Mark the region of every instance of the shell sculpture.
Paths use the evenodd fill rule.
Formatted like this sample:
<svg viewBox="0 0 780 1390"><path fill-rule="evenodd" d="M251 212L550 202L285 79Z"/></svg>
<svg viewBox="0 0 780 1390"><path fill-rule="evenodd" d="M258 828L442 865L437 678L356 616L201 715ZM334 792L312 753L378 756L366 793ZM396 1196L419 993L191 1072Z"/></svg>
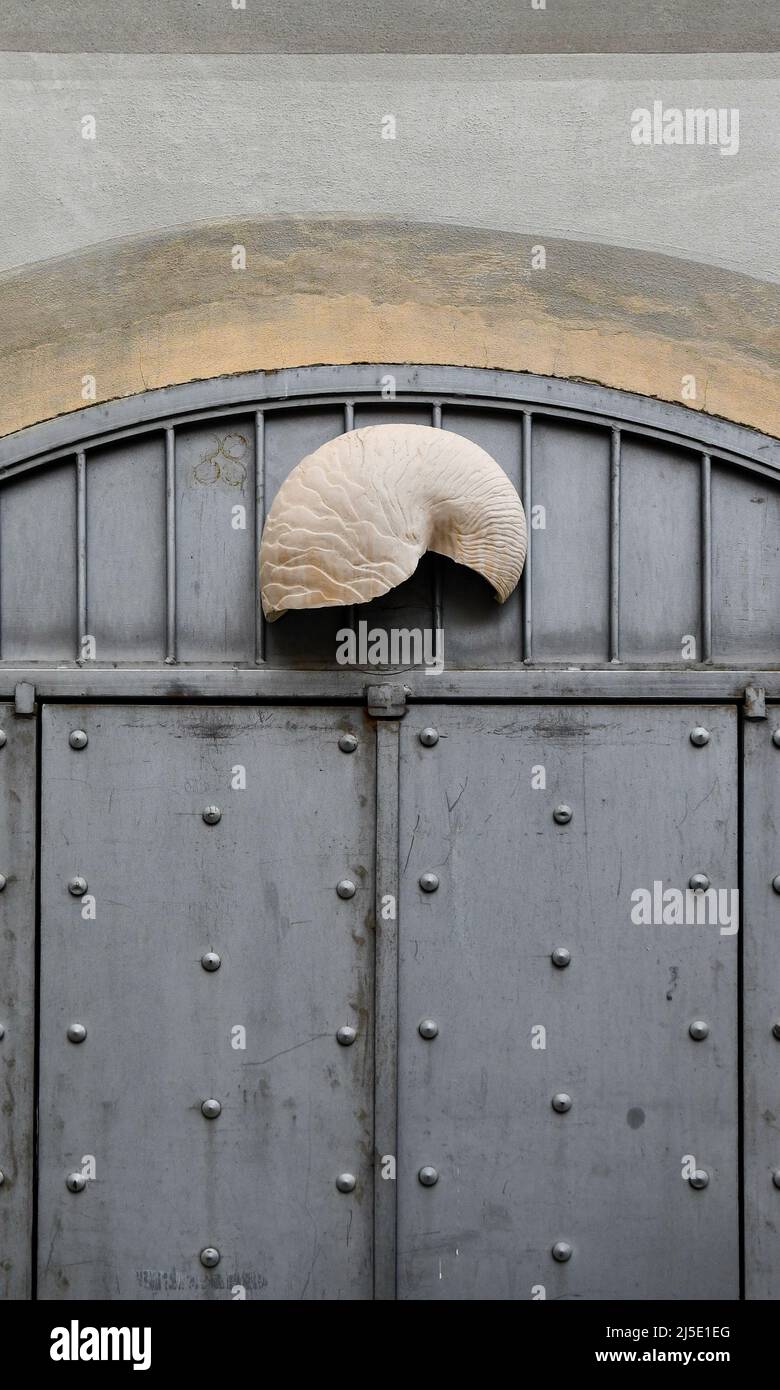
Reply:
<svg viewBox="0 0 780 1390"><path fill-rule="evenodd" d="M428 549L476 570L493 586L497 600L504 603L519 581L526 554L527 536L524 509L516 490L498 463L474 442L447 430L412 424L383 424L350 431L328 442L302 460L282 484L270 509L262 536L260 570L262 605L266 618L272 622L289 610L364 603L400 584L412 574Z"/></svg>

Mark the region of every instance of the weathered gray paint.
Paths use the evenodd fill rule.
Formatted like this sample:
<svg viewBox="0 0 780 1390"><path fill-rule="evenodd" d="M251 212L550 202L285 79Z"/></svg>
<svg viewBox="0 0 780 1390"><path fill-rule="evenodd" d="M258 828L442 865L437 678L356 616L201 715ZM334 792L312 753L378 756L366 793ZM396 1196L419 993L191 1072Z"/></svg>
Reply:
<svg viewBox="0 0 780 1390"><path fill-rule="evenodd" d="M165 549L165 491L164 458L159 439L145 438L112 445L89 457L86 484L87 601L85 632L97 637L99 652L103 647L105 634L111 634L112 649L119 660L162 661L165 655L164 635L159 621L166 580ZM141 535L144 539L142 555L138 550ZM186 450L186 436L182 441L182 450Z"/></svg>
<svg viewBox="0 0 780 1390"><path fill-rule="evenodd" d="M622 442L621 479L620 619L620 650L624 660L670 662L679 661L683 634L696 635L700 660L704 655L701 603L701 536L700 513L701 471L699 458L691 453L627 435ZM721 522L723 533L731 532L725 515Z"/></svg>
<svg viewBox="0 0 780 1390"><path fill-rule="evenodd" d="M737 1142L737 939L709 926L637 926L630 919L632 890L654 882L684 889L691 873L705 870L716 887L737 887L737 723L734 710L711 707L528 707L511 709L422 706L411 711L401 727L399 1057L399 1295L411 1299L533 1298L533 1286L544 1285L547 1298L714 1299L738 1297ZM680 1174L686 1153L711 1174L707 1190L694 1192ZM561 1238L575 1246L570 1264L555 1265L549 1250ZM434 1043L421 1040L416 1028L423 1017L434 1017L441 1029ZM711 1023L708 1041L694 1044L687 1028L699 1016ZM694 749L688 734L700 722L713 733L708 748ZM429 1163L441 1173L437 1187L422 1188L416 1172ZM571 949L571 966L556 971L549 958L556 945ZM552 807L565 800L575 811L570 825L554 824ZM438 892L421 893L418 876L431 869L441 877ZM561 1090L574 1097L570 1113L555 1114L550 1097ZM417 733L429 723L440 731L435 748L422 748ZM547 1029L546 1050L533 1050L530 1033L537 1024ZM531 789L532 768L546 767L546 789Z"/></svg>
<svg viewBox="0 0 780 1390"><path fill-rule="evenodd" d="M175 443L176 493L176 653L178 660L252 661L255 630L253 605L242 601L242 596L254 591L255 571L253 504L255 485L254 419L239 417L228 421L223 428L196 426L179 434ZM244 507L243 529L233 527L234 507ZM204 636L207 632L207 648L204 652Z"/></svg>
<svg viewBox="0 0 780 1390"><path fill-rule="evenodd" d="M8 739L0 751L0 871L8 881L0 896L0 1025L4 1031L0 1041L0 1169L5 1177L0 1189L0 1299L29 1299L32 1287L32 1242L34 1126L35 960L35 832L36 732L34 719L16 716L13 705L0 705L0 726Z"/></svg>
<svg viewBox="0 0 780 1390"><path fill-rule="evenodd" d="M372 1057L374 737L359 711L127 706L43 709L39 1294L45 1298L228 1298L239 1283L249 1298L363 1298L371 1295L373 1098ZM82 904L66 888L74 873L83 874L96 901L96 920L82 920ZM79 1195L66 1190L67 1173L80 1169L85 1154L96 1160L96 1176ZM222 1250L222 1263L211 1273L200 1267L199 1251L210 1244ZM220 1118L209 1122L200 1113L201 1100L214 1096L223 1103ZM359 1178L355 1195L337 1193L335 1179L344 1170ZM338 1046L335 1030L349 1022L359 1030L353 1047ZM73 1046L64 1036L73 1020L87 1025L86 1042ZM334 886L347 875L359 885L354 899L340 900ZM67 740L74 726L89 733L88 747L75 753ZM220 971L203 971L199 957L210 949L222 955ZM357 733L358 749L347 756L337 746L344 729ZM219 825L205 825L201 811L213 802L223 809ZM231 790L232 768L245 765L247 790ZM246 1027L246 1050L232 1049L233 1026Z"/></svg>
<svg viewBox="0 0 780 1390"><path fill-rule="evenodd" d="M534 664L672 664L684 669L705 659L720 664L773 666L778 660L777 613L780 609L780 470L774 463L774 441L709 423L671 407L651 408L619 393L506 374L423 369L386 368L400 377L395 401L376 401L381 370L349 369L280 375L281 400L261 396L263 456L258 470L256 412L207 410L210 391L160 392L136 402L136 429L119 438L110 425L127 411L95 408L106 433L63 443L54 459L45 449L57 432L43 425L7 442L0 538L4 554L0 617L4 661L79 660L85 621L99 664L151 662L252 665L256 658L282 668L336 664L337 632L356 618L375 628L431 629L444 614L446 664L456 668ZM256 532L281 483L301 458L352 423L357 427L394 421L438 424L470 437L494 454L523 495L533 529L523 588L499 608L484 582L451 563L426 559L407 583L368 606L293 614L264 630L257 593ZM21 559L28 544L39 561L31 585L22 577ZM294 407L288 392L305 386L322 391ZM480 394L453 400L451 390L467 384ZM150 427L146 407L172 410ZM189 406L190 418L174 413L178 403ZM685 425L688 439L670 434Z"/></svg>
<svg viewBox="0 0 780 1390"><path fill-rule="evenodd" d="M386 1158L396 1161L398 1149L397 1077L398 1071L398 928L399 854L398 831L399 792L399 723L395 720L378 720L376 727L376 866L374 1033L375 1079L374 1112L375 1213L374 1218L374 1291L376 1299L391 1300L396 1297L397 1243L397 1176L386 1169Z"/></svg>
<svg viewBox="0 0 780 1390"><path fill-rule="evenodd" d="M772 888L772 880L780 871L780 750L772 741L773 732L780 727L780 705L768 705L766 720L745 723L743 936L745 1125L745 1240L746 1296L751 1299L780 1299L780 1189L773 1184L772 1173L780 1170L780 1137L777 1119L780 1107L780 1042L772 1034L772 1026L780 1020L780 897Z"/></svg>
<svg viewBox="0 0 780 1390"><path fill-rule="evenodd" d="M294 703L342 701L362 704L380 673L376 667L338 670L213 668L56 668L44 667L0 667L0 697L13 698L20 682L36 682L30 687L40 699L86 699L102 701L126 698L279 701ZM777 668L691 669L656 668L558 669L522 668L499 670L451 670L434 677L436 694L442 701L485 700L500 703L534 700L648 700L667 702L686 700L722 700L744 706L748 687L759 688L769 698L780 699L780 672ZM429 674L416 668L396 674L411 704L430 701L432 688Z"/></svg>
<svg viewBox="0 0 780 1390"><path fill-rule="evenodd" d="M30 486L14 490L4 489L0 501L0 600L6 621L0 621L0 642L3 660L37 661L44 650L52 661L72 660L76 653L77 578L76 573L76 494L74 464L66 468L45 469L30 478Z"/></svg>

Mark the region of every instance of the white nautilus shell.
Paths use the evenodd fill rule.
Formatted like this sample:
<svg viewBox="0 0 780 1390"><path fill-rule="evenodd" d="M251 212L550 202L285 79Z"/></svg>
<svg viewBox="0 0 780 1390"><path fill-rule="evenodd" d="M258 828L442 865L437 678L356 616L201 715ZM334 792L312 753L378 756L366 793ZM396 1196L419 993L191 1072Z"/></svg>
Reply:
<svg viewBox="0 0 780 1390"><path fill-rule="evenodd" d="M475 443L451 431L413 424L383 424L350 431L321 446L295 467L279 489L267 517L261 544L260 576L263 611L271 622L288 610L364 603L395 587L412 575L422 555L429 549L475 570L491 583L499 602L504 602L518 583L526 555L527 535L524 510L516 489L498 463Z"/></svg>

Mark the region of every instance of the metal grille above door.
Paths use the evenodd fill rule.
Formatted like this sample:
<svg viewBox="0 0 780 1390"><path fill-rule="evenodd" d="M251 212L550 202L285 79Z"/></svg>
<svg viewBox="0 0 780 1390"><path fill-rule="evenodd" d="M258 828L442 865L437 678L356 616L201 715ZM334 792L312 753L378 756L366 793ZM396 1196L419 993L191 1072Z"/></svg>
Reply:
<svg viewBox="0 0 780 1390"><path fill-rule="evenodd" d="M374 820L374 740L359 711L127 706L44 708L41 1014L39 1295L45 1298L363 1298L371 1295L372 1185L372 1060L371 1013Z"/></svg>
<svg viewBox="0 0 780 1390"><path fill-rule="evenodd" d="M498 462L523 498L529 522L529 548L520 590L499 606L485 580L454 562L428 555L405 584L351 614L374 628L443 629L447 669L490 669L497 666L669 666L688 673L699 666L757 669L778 664L777 613L780 603L780 446L778 442L687 408L560 379L465 368L368 364L305 368L187 384L78 411L0 441L0 669L78 663L88 671L152 664L170 675L187 666L261 670L337 666L337 635L351 616L345 608L298 612L266 627L258 600L258 545L265 517L282 483L303 457L352 428L409 423L441 427L475 442Z"/></svg>

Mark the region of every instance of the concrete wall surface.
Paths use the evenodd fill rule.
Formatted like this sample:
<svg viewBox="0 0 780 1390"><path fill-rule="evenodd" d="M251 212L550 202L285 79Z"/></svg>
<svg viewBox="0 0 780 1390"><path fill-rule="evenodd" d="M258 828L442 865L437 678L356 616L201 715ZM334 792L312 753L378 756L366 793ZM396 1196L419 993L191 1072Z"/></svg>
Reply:
<svg viewBox="0 0 780 1390"><path fill-rule="evenodd" d="M529 55L333 54L182 53L98 52L93 48L172 42L174 6L79 7L66 34L67 7L35 6L35 34L24 6L6 7L0 63L0 341L3 352L0 430L6 432L90 402L201 376L314 362L393 360L494 366L588 379L677 401L776 433L780 424L778 282L780 59L773 53L593 53ZM721 47L720 6L691 7L689 45ZM708 142L656 143L688 111L713 111L701 127ZM736 50L777 10L754 4L749 26L733 25ZM659 5L652 11L661 37L677 8ZM221 31L211 6L205 32L216 49ZM600 7L581 6L580 40ZM646 110L651 144L635 140ZM192 41L182 10L181 46ZM49 52L67 41L84 51ZM36 52L14 51L42 37ZM380 45L379 20L368 38Z"/></svg>

